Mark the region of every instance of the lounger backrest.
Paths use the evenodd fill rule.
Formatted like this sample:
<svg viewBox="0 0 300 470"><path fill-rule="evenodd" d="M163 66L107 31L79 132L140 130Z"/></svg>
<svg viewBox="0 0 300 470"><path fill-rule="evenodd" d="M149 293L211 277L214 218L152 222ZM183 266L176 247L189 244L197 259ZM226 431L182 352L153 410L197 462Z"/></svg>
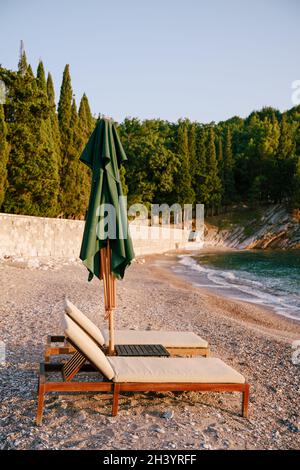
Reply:
<svg viewBox="0 0 300 470"><path fill-rule="evenodd" d="M81 326L84 331L90 336L101 346L105 345L105 340L99 328L84 314L72 303L66 298L65 301L65 313L74 320L74 322Z"/></svg>
<svg viewBox="0 0 300 470"><path fill-rule="evenodd" d="M74 346L78 348L99 370L102 374L110 380L114 378L115 374L109 362L104 354L99 347L88 334L77 325L69 316L65 314L64 317L64 324L65 336L70 339Z"/></svg>

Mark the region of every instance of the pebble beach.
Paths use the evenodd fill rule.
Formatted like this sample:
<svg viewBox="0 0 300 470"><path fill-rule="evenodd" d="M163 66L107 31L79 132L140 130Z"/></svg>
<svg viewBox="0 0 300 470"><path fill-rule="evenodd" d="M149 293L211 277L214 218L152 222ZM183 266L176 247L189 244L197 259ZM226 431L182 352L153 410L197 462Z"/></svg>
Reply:
<svg viewBox="0 0 300 470"><path fill-rule="evenodd" d="M30 265L4 260L0 263L0 302L1 340L5 342L6 352L5 364L0 365L0 449L181 449L300 449L300 364L292 364L292 342L300 338L300 323L276 314L270 309L249 303L228 299L191 285L171 269L177 261L175 253L138 258L128 269L124 280L117 283L117 309L115 315L115 326L119 329L143 329L193 331L209 341L212 356L220 358L243 374L250 384L250 399L249 420L240 417L240 396L236 394L181 392L127 394L121 397L119 415L111 417L111 397L103 394L50 394L46 397L43 423L39 428L35 424L38 363L42 360L47 334L62 334L61 314L65 295L99 327L107 327L103 313L103 292L98 280L87 283L87 270L78 262Z"/></svg>

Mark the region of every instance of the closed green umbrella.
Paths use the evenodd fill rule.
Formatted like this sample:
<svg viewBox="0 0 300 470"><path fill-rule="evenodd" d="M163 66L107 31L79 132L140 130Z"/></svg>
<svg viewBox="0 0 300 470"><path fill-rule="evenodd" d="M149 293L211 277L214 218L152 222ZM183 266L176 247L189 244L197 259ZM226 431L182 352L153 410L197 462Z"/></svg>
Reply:
<svg viewBox="0 0 300 470"><path fill-rule="evenodd" d="M120 164L127 159L114 124L110 119L102 118L98 122L87 144L80 157L80 161L90 167L92 171L92 185L80 255L81 259L89 271L89 281L95 276L104 281L104 296L106 313L109 319L109 327L110 333L109 350L112 354L114 350L113 317L113 310L115 306L115 279L122 279L126 268L131 262L134 257L133 247L129 232L126 208L124 203L119 170Z"/></svg>

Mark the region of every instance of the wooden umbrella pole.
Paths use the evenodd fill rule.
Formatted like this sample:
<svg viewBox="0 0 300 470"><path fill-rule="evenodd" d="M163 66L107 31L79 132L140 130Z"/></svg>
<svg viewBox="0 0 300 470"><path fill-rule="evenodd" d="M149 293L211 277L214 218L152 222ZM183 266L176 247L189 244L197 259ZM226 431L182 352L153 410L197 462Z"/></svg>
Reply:
<svg viewBox="0 0 300 470"><path fill-rule="evenodd" d="M100 261L101 269L100 278L103 279L104 291L105 315L109 322L109 354L112 355L114 354L115 345L114 336L114 319L113 310L116 306L116 288L115 284L116 280L112 273L111 257L111 250L109 240L107 242L107 246L100 250Z"/></svg>
<svg viewBox="0 0 300 470"><path fill-rule="evenodd" d="M112 308L116 308L116 279L112 274Z"/></svg>
<svg viewBox="0 0 300 470"><path fill-rule="evenodd" d="M115 279L112 273L112 261L110 244L108 239L107 244L107 284L108 309L107 313L109 320L109 354L113 356L115 348L114 335L114 314L113 309L115 306L115 288L114 283L115 285Z"/></svg>
<svg viewBox="0 0 300 470"><path fill-rule="evenodd" d="M109 349L108 351L109 355L113 355L115 350L114 331L114 318L113 311L112 309L107 312L108 313L109 325Z"/></svg>
<svg viewBox="0 0 300 470"><path fill-rule="evenodd" d="M108 304L107 285L107 270L106 266L107 262L106 251L106 247L100 250L100 257L101 275L103 280L104 294L104 299L105 309L107 309Z"/></svg>

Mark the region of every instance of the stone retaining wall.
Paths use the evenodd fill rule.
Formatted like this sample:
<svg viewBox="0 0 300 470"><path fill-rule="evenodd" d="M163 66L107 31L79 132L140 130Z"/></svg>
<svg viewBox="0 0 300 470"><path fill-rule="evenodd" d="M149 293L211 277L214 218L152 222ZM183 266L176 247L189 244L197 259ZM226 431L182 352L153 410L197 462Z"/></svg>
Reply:
<svg viewBox="0 0 300 470"><path fill-rule="evenodd" d="M84 221L26 216L0 213L0 258L7 256L30 258L37 258L71 259L78 258L79 254L84 226ZM187 249L199 248L199 244L194 242L188 242L189 231L175 228L161 227L155 227L144 225L134 224L130 224L130 228L136 256L160 253L176 249Z"/></svg>

